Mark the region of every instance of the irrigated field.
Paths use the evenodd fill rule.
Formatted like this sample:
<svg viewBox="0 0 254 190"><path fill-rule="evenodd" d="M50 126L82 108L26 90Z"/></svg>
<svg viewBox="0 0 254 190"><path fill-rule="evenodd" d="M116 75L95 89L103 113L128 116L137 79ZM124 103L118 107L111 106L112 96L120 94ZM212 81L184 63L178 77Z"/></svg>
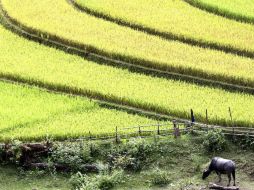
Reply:
<svg viewBox="0 0 254 190"><path fill-rule="evenodd" d="M95 101L89 101L88 97L120 105L126 105L135 109L141 109L184 119L189 119L190 109L194 110L196 120L200 122L206 122L206 108L208 112L208 122L213 124L245 126L252 127L254 123L254 95L241 92L234 92L216 87L195 84L191 82L160 77L156 77L151 74L110 66L106 62L86 59L86 55L78 56L28 40L9 31L1 25L0 30L0 78L34 85L59 92L82 95L83 97L76 98L63 95L49 93L35 88L31 88L0 82L0 103L0 140L15 138L24 139L41 139L48 135L60 139L72 138L88 135L89 131L95 135L104 135L114 132L116 127L124 127L158 123L154 120L120 111L100 107ZM156 4L153 0L139 1L106 1L102 4L100 0L77 1L81 5L93 10L124 21L129 23L130 27L117 24L76 10L73 5L64 0L25 1L11 0L0 0L6 13L18 23L27 32L40 36L43 32L44 41L51 39L66 45L72 45L79 49L97 53L116 60L123 60L135 65L145 65L147 69L156 68L162 71L176 72L229 83L233 85L238 84L254 88L254 59L215 50L194 46L187 42L176 41L149 34L132 28L131 23L153 28L159 31L194 39L201 43L212 42L222 46L226 45L246 51L254 52L254 26L234 21L199 10L182 1L160 1ZM232 122L228 111L229 106L232 111ZM0 19L6 20L8 15L2 15ZM155 21L155 13L158 14Z"/></svg>
<svg viewBox="0 0 254 190"><path fill-rule="evenodd" d="M213 50L196 47L175 41L162 39L162 38L150 35L111 23L80 12L76 10L64 0L51 0L37 1L25 0L21 2L13 0L2 0L3 5L8 14L16 20L24 25L29 27L29 30L43 31L53 38L57 36L60 41L64 41L70 43L75 43L87 50L93 52L97 52L119 59L155 68L207 78L211 79L224 81L254 87L254 78L253 74L254 70L252 66L254 62L252 59L245 58ZM239 33L239 37L246 37L244 44L252 44L251 41L254 37ZM227 31L232 32L232 29L225 27ZM236 26L238 32L241 27ZM252 30L254 27L248 26ZM206 31L204 28L202 31Z"/></svg>

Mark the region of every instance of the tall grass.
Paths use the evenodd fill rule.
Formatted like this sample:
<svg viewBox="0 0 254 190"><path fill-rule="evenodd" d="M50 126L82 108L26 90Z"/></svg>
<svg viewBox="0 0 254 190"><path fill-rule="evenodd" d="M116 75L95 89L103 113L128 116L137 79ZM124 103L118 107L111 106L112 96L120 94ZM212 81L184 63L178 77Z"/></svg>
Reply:
<svg viewBox="0 0 254 190"><path fill-rule="evenodd" d="M106 54L110 57L118 58L129 61L133 63L166 70L217 80L225 81L231 83L245 85L254 87L254 78L253 74L254 68L254 61L250 59L223 53L223 52L200 48L173 41L167 41L155 36L148 35L144 33L132 30L79 12L74 9L64 0L53 0L36 1L26 0L22 1L10 0L6 1L2 0L3 6L7 10L9 15L25 25L33 29L46 32L49 38L56 38L62 40L67 43L75 43L84 49L94 52L98 52L102 54ZM244 44L251 44L251 38L248 38L248 43ZM249 35L242 34L241 36L247 37ZM216 33L221 34L218 30Z"/></svg>

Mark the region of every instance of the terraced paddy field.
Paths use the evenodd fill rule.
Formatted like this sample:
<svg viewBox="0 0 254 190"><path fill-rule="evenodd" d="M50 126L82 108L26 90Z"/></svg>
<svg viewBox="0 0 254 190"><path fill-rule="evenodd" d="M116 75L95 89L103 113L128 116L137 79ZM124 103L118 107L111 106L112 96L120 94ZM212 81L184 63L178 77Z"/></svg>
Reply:
<svg viewBox="0 0 254 190"><path fill-rule="evenodd" d="M232 49L253 52L253 44L251 41L254 39L253 32L254 27L252 25L241 23L208 13L190 5L186 2L192 2L193 4L200 1L194 0L171 0L167 1L161 0L157 1L153 0L140 0L138 7L135 0L126 1L122 0L110 1L112 0L73 0L79 5L83 7L85 11L95 15L110 19L109 17L119 23L123 22L132 25L136 24L140 26L144 26L144 28L156 31L161 34L161 36L169 34L179 40L191 43L197 43L213 47L219 49L229 49L225 47L231 47ZM239 1L226 1L219 1L223 6L227 6L229 4L237 6ZM251 1L243 1L239 4L247 4ZM241 10L241 8L234 8L236 9Z"/></svg>
<svg viewBox="0 0 254 190"><path fill-rule="evenodd" d="M246 58L222 52L198 47L172 40L167 40L157 36L151 35L112 23L76 10L65 0L57 1L39 1L35 2L28 0L22 2L13 0L9 1L2 0L3 8L9 16L22 26L28 31L35 34L41 33L45 38L54 39L61 42L78 47L89 52L94 52L112 58L129 62L135 65L140 65L165 71L173 72L230 83L246 86L254 87L253 70L253 59ZM253 37L243 34L239 34L236 38L246 37L244 44L251 44ZM226 31L222 32L217 31L216 34L224 33L231 41L232 39ZM228 32L232 32L232 29L225 27ZM254 27L248 25L252 32ZM241 27L236 26L238 32ZM201 31L208 31L205 28ZM117 8L118 12L122 9ZM141 12L140 9L135 12ZM203 25L199 21L198 24ZM251 31L249 35L253 35Z"/></svg>
<svg viewBox="0 0 254 190"><path fill-rule="evenodd" d="M39 140L44 139L47 137L59 140L61 139L76 138L89 135L89 131L94 136L104 136L109 135L115 132L115 124L119 125L119 130L124 127L134 126L138 124L151 123L155 123L154 120L120 111L100 107L99 104L86 98L76 97L72 97L64 95L51 93L35 88L0 82L0 116L1 120L0 125L0 140L3 141L14 139L27 140Z"/></svg>
<svg viewBox="0 0 254 190"><path fill-rule="evenodd" d="M21 183L11 182L19 178L13 178L4 185L0 183L5 188L16 187L21 188L34 187L67 189L70 184L49 180L58 169L74 173L78 171L86 172L90 169L103 172L89 176L73 175L71 181L76 189L82 190L81 186L92 185L102 189L101 183L105 182L112 187L118 183L120 189L141 188L150 188L151 184L162 178L170 183L169 189L181 187L206 188L208 182L200 181L200 174L214 154L233 159L237 164L237 185L251 189L252 185L249 177L253 178L252 153L248 154L249 149L253 149L252 130L254 123L254 48L253 1L247 0L166 0L127 0L45 0L41 1L23 0L0 0L0 158L0 162L5 161L29 169L36 168L47 169L51 174L50 178L45 178L46 182L25 180ZM203 124L211 124L210 129L222 126L224 131L209 131L206 125L207 133L198 135L183 135L179 138L157 135L161 131L166 132L160 124L168 124L166 129L173 128L172 121L191 121L190 111L193 109L196 123L188 124L188 129L196 125L205 128ZM128 173L117 171L120 177L115 182L114 175L116 169L128 170ZM123 173L128 175L127 183L120 184L120 178ZM149 138L128 138L134 135L143 136L150 134ZM234 135L233 141L227 141L224 135ZM87 142L77 140L81 138L96 140ZM216 137L220 142L216 144L210 140ZM32 175L45 173L39 172L30 171ZM112 138L105 141L101 141L101 137ZM226 151L221 154L210 150ZM115 138L123 140L115 144ZM183 179L179 180L179 173L183 174ZM218 148L211 150L210 145ZM166 130L172 134L172 130Z"/></svg>
<svg viewBox="0 0 254 190"><path fill-rule="evenodd" d="M251 128L254 124L254 98L253 93L247 93L240 91L231 92L229 88L224 89L212 86L212 81L226 82L232 86L241 85L248 88L254 88L254 59L250 57L237 55L241 51L252 52L254 35L254 26L235 21L200 10L183 1L171 1L155 3L154 1L140 1L138 7L136 1L105 1L93 0L72 2L61 0L30 1L1 0L0 50L0 78L6 79L62 93L80 95L84 97L75 98L52 94L43 91L31 89L27 87L19 92L16 88L22 88L14 85L17 92L16 100L6 100L14 88L7 84L3 83L1 88L9 92L8 96L2 94L5 103L1 110L15 102L14 110L3 112L4 121L1 125L0 133L3 140L12 138L29 139L43 139L47 134L58 139L65 139L71 137L87 136L89 131L97 135L113 134L116 126L121 127L136 126L140 124L158 123L155 120L124 112L101 107L95 102L88 100L91 98L146 111L151 111L157 114L166 114L172 117L190 119L190 109L194 110L196 120L200 122L206 122L206 110L208 110L208 122L212 124L246 126ZM110 65L104 61L88 59L89 53L93 53L112 59L120 64L119 59L134 66L144 66L148 69L157 69L162 72L173 72L203 79L210 79L211 85L201 85L196 83L143 73L138 70L129 70ZM87 52L78 56L58 49L34 42L12 32L12 27L7 27L9 22L31 35L41 37L41 41L53 40L58 43ZM226 53L224 48L215 49L205 48L202 43L217 43L221 47L226 46L239 49L238 53ZM147 28L164 33L174 34L176 37L169 38L147 32ZM179 35L201 43L191 43L187 41L178 39ZM136 30L132 26L144 26L144 31ZM19 99L30 105L26 108L22 103L19 107ZM34 95L35 91L41 92L41 97ZM77 5L84 8L83 12L77 9ZM229 106L232 111L232 119L229 115ZM27 102L37 99L40 103L32 102ZM86 12L86 7L94 12ZM27 109L34 111L25 113ZM27 97L18 94L28 94ZM17 110L21 110L20 117ZM158 13L155 21L155 13Z"/></svg>
<svg viewBox="0 0 254 190"><path fill-rule="evenodd" d="M204 122L206 118L205 111L207 108L209 112L209 121L212 123L224 124L231 123L228 113L228 107L232 108L234 116L234 123L243 126L250 126L254 123L251 110L254 104L253 96L248 94L228 92L224 90L191 84L184 82L153 77L131 72L127 70L110 67L111 66L100 65L95 62L87 61L80 57L73 55L66 54L58 50L37 44L18 37L1 27L1 48L0 59L2 63L0 67L0 71L3 77L39 85L47 88L56 89L71 93L77 93L104 100L166 114L182 118L189 118L190 109L194 109L198 120ZM11 50L15 47L15 51Z"/></svg>
<svg viewBox="0 0 254 190"><path fill-rule="evenodd" d="M225 0L187 0L185 1L189 3L192 5L204 10L209 11L215 14L216 14L232 19L239 21L253 24L254 22L254 7L253 9L254 2L251 0L247 0L243 1L239 0L233 0L229 1Z"/></svg>

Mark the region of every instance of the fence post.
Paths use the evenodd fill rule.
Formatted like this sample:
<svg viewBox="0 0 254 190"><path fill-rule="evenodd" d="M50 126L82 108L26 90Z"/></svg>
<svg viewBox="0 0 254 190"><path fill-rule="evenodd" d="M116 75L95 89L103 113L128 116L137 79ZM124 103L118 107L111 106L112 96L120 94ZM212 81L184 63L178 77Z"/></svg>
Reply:
<svg viewBox="0 0 254 190"><path fill-rule="evenodd" d="M91 132L89 130L89 135L90 141L92 139Z"/></svg>
<svg viewBox="0 0 254 190"><path fill-rule="evenodd" d="M194 123L195 121L195 119L193 109L191 109L191 122Z"/></svg>
<svg viewBox="0 0 254 190"><path fill-rule="evenodd" d="M160 135L160 127L158 122L157 130L157 134Z"/></svg>
<svg viewBox="0 0 254 190"><path fill-rule="evenodd" d="M118 142L118 127L116 125L115 134L115 138L117 144Z"/></svg>
<svg viewBox="0 0 254 190"><path fill-rule="evenodd" d="M230 106L229 108L229 113L231 121L232 128L233 138L235 138L234 123L233 125L232 112Z"/></svg>
<svg viewBox="0 0 254 190"><path fill-rule="evenodd" d="M181 137L181 131L180 133L179 122L177 125L177 133L178 137Z"/></svg>
<svg viewBox="0 0 254 190"><path fill-rule="evenodd" d="M174 137L177 138L177 129L176 122L173 122L173 125Z"/></svg>
<svg viewBox="0 0 254 190"><path fill-rule="evenodd" d="M208 124L208 110L206 108L206 124Z"/></svg>
<svg viewBox="0 0 254 190"><path fill-rule="evenodd" d="M229 113L231 121L232 127L233 125L232 114L231 109L229 106Z"/></svg>
<svg viewBox="0 0 254 190"><path fill-rule="evenodd" d="M208 126L208 110L206 108L206 121L207 129L207 133L209 131Z"/></svg>
<svg viewBox="0 0 254 190"><path fill-rule="evenodd" d="M141 136L141 127L139 125L139 136Z"/></svg>

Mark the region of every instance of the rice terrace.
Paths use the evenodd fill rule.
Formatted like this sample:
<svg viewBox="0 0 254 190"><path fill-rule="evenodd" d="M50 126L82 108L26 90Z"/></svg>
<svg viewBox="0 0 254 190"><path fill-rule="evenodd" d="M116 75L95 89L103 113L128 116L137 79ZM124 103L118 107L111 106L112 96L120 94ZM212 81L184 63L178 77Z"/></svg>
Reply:
<svg viewBox="0 0 254 190"><path fill-rule="evenodd" d="M0 164L0 190L92 190L124 189L200 190L216 189L225 190L254 190L254 0L40 0L0 0Z"/></svg>

